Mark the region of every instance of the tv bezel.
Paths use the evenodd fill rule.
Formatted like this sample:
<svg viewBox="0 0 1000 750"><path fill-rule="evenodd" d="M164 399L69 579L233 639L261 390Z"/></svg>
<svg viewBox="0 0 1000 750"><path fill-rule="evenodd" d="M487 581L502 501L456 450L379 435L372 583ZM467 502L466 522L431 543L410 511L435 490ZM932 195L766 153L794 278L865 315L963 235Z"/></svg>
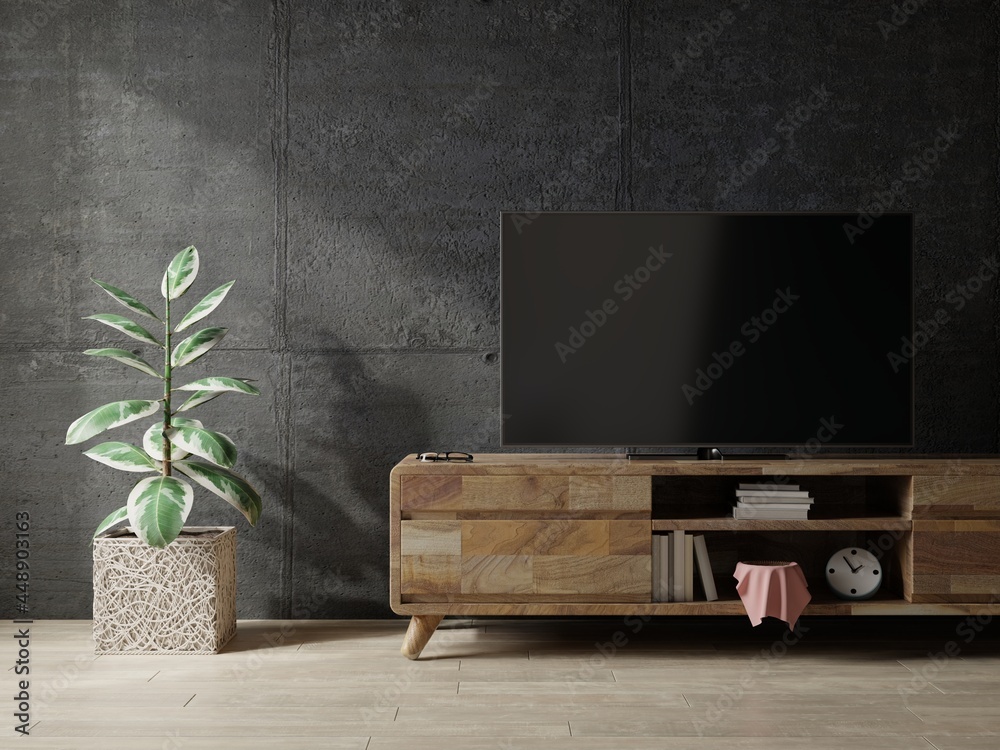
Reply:
<svg viewBox="0 0 1000 750"><path fill-rule="evenodd" d="M704 443L637 443L624 446L614 443L537 443L509 442L506 438L506 416L504 386L504 298L504 216L576 215L651 215L674 216L690 215L699 216L860 216L862 212L852 211L525 211L500 210L500 388L501 448L641 448L700 448L705 447L728 448L760 448L775 449L800 447L806 444L754 443L715 443L708 446ZM916 355L910 363L909 443L857 443L835 442L828 443L812 453L826 453L842 449L869 448L894 449L912 449L915 445ZM910 230L910 247L907 255L910 293L910 327L908 338L912 342L916 323L915 290L915 211L888 211L872 219L876 221L883 216L904 216L909 218Z"/></svg>

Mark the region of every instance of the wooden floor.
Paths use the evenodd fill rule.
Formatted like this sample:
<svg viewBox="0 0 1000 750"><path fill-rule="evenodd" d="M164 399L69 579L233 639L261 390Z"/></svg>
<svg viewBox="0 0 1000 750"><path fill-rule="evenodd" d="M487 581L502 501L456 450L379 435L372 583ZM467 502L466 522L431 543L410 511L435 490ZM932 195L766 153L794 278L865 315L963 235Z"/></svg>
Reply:
<svg viewBox="0 0 1000 750"><path fill-rule="evenodd" d="M547 750L643 749L826 750L876 747L880 750L1000 749L1000 644L991 622L978 633L958 619L806 619L800 640L787 645L776 622L752 629L744 618L640 621L619 619L547 621L533 619L445 621L417 663L399 656L404 621L241 622L238 636L222 655L210 656L94 656L88 622L38 621L31 626L32 736L22 746L35 748L200 750L204 748L298 748L509 750L540 748ZM5 736L12 736L11 700L16 678L11 670L3 687Z"/></svg>

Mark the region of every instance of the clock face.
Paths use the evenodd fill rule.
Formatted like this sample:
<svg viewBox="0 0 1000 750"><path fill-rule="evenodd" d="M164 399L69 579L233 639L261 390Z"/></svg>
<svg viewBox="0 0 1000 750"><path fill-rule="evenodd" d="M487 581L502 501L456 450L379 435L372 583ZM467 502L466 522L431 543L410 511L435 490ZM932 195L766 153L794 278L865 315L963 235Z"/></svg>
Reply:
<svg viewBox="0 0 1000 750"><path fill-rule="evenodd" d="M881 562L871 553L861 548L847 547L833 554L827 563L826 572L827 581L833 591L841 598L855 600L867 599L876 593L882 581L883 573Z"/></svg>

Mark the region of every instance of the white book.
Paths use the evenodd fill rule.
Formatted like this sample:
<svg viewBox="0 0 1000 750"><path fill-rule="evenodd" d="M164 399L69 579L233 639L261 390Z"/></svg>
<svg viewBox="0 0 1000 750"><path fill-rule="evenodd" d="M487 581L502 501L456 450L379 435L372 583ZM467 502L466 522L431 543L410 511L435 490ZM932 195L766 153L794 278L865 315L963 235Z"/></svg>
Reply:
<svg viewBox="0 0 1000 750"><path fill-rule="evenodd" d="M801 487L798 485L771 483L739 483L739 490L761 490L798 491Z"/></svg>
<svg viewBox="0 0 1000 750"><path fill-rule="evenodd" d="M786 500L781 498L744 498L737 495L736 501L745 506L750 506L766 504L767 505L777 505L784 506L788 505L795 506L810 506L814 504L814 500L810 498L809 499L795 498Z"/></svg>
<svg viewBox="0 0 1000 750"><path fill-rule="evenodd" d="M671 565L673 576L673 583L671 593L671 600L677 602L685 602L684 595L685 565L685 553L684 532L680 530L675 530L672 532L673 550Z"/></svg>
<svg viewBox="0 0 1000 750"><path fill-rule="evenodd" d="M652 542L651 567L652 591L652 601L657 602L662 601L661 596L660 557L660 539L659 535L652 535Z"/></svg>
<svg viewBox="0 0 1000 750"><path fill-rule="evenodd" d="M689 534L684 534L684 554L685 558L684 581L684 601L689 602L694 601L694 558L693 535Z"/></svg>
<svg viewBox="0 0 1000 750"><path fill-rule="evenodd" d="M739 501L736 506L738 508L746 508L762 510L810 510L811 504L807 503L746 503Z"/></svg>
<svg viewBox="0 0 1000 750"><path fill-rule="evenodd" d="M810 499L809 491L790 491L760 490L744 490L740 489L736 491L736 497L745 497L750 498L755 497L776 498L799 498Z"/></svg>
<svg viewBox="0 0 1000 750"><path fill-rule="evenodd" d="M759 510L755 508L743 508L733 507L733 518L740 520L808 520L808 510Z"/></svg>
<svg viewBox="0 0 1000 750"><path fill-rule="evenodd" d="M662 535L658 536L660 552L660 571L661 593L661 601L667 602L670 601L670 582L669 578L670 570L670 564L669 535Z"/></svg>
<svg viewBox="0 0 1000 750"><path fill-rule="evenodd" d="M700 576L701 583L706 596L706 601L714 601L718 599L718 595L712 571L706 543L703 535L698 535L693 538L694 545L694 549Z"/></svg>

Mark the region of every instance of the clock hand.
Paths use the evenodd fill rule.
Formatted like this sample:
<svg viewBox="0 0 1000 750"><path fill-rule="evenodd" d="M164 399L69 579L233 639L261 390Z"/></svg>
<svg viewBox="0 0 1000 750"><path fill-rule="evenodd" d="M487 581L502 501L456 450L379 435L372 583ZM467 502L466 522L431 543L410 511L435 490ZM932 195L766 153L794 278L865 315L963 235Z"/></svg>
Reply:
<svg viewBox="0 0 1000 750"><path fill-rule="evenodd" d="M856 572L856 570L849 560L846 556L842 556L848 566L852 571L852 573Z"/></svg>

